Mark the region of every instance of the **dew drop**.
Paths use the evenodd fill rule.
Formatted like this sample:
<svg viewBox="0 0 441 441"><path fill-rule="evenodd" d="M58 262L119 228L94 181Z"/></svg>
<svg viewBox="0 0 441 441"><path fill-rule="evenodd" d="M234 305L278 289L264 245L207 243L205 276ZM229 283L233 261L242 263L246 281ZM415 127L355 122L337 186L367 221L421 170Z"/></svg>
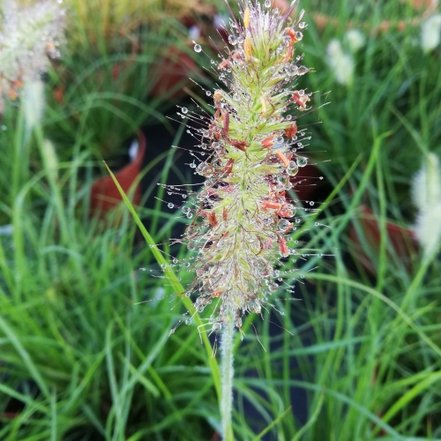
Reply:
<svg viewBox="0 0 441 441"><path fill-rule="evenodd" d="M304 167L306 166L308 162L307 158L302 156L298 156L297 159L297 165L300 167Z"/></svg>
<svg viewBox="0 0 441 441"><path fill-rule="evenodd" d="M271 0L265 0L264 5L266 8L270 8L272 4Z"/></svg>
<svg viewBox="0 0 441 441"><path fill-rule="evenodd" d="M196 168L196 164L193 160L193 162L189 164L190 168L195 169Z"/></svg>
<svg viewBox="0 0 441 441"><path fill-rule="evenodd" d="M182 106L181 111L183 114L187 114L188 112L188 108L184 107L183 108Z"/></svg>
<svg viewBox="0 0 441 441"><path fill-rule="evenodd" d="M194 46L194 50L196 53L200 53L202 51L202 47L197 43L195 43Z"/></svg>
<svg viewBox="0 0 441 441"><path fill-rule="evenodd" d="M228 42L232 45L236 45L238 43L237 38L235 35L231 34L228 37Z"/></svg>
<svg viewBox="0 0 441 441"><path fill-rule="evenodd" d="M208 90L204 93L206 93L206 96L210 97L212 94L212 92Z"/></svg>
<svg viewBox="0 0 441 441"><path fill-rule="evenodd" d="M291 176L296 176L298 172L298 166L297 162L293 161L290 161L287 168L287 173Z"/></svg>
<svg viewBox="0 0 441 441"><path fill-rule="evenodd" d="M307 23L303 21L301 23L300 21L298 25L299 29L305 29L307 27Z"/></svg>
<svg viewBox="0 0 441 441"><path fill-rule="evenodd" d="M314 206L315 202L314 204L314 201L309 201L309 205L312 206Z"/></svg>
<svg viewBox="0 0 441 441"><path fill-rule="evenodd" d="M297 41L301 41L303 38L303 33L299 31L297 31L295 35Z"/></svg>
<svg viewBox="0 0 441 441"><path fill-rule="evenodd" d="M174 208L174 204L170 202L170 203L167 204L167 206L169 209L173 209Z"/></svg>
<svg viewBox="0 0 441 441"><path fill-rule="evenodd" d="M278 223L278 229L281 231L285 231L289 228L291 224L288 220L285 219L281 219Z"/></svg>

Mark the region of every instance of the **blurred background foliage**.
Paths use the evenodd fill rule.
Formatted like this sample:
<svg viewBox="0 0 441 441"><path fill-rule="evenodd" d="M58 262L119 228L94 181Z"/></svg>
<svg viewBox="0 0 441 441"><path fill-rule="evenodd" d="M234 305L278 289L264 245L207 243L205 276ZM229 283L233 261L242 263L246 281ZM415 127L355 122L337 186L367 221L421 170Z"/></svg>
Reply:
<svg viewBox="0 0 441 441"><path fill-rule="evenodd" d="M65 0L67 31L61 54L45 77L46 110L40 127L28 131L19 100L7 104L0 126L0 439L9 441L62 440L215 440L219 423L212 352L204 350L195 325L180 324L184 309L123 205L99 218L91 216L90 193L95 179L106 174L100 161L105 158L115 170L127 162L127 145L142 130L147 140L139 215L184 284L189 283L188 250L170 243L188 221L153 197L167 200L166 191L155 183L190 183L189 153L171 148L173 143L190 149L193 141L176 122L176 105L194 106L207 97L188 77L210 90L218 86L209 62L223 40L216 29L227 8L222 2L194 1ZM313 71L300 79L301 86L314 92L314 108L299 119L299 126L308 128L313 138L305 149L314 178L308 179L308 188L314 190L298 213L303 222L294 235L300 251L281 269L290 275L263 317L249 317L244 325L242 341L237 340L235 432L238 440L441 440L441 265L439 253L425 258L412 229L417 213L411 199L412 180L430 152L441 155L441 77L439 73L441 46L425 52L421 44L422 25L439 11L435 2L320 0L302 0L308 25L303 42L305 64ZM350 81L338 83L335 61L328 56L331 41L339 41L343 55L350 57ZM356 29L363 35L363 46L351 52L348 31ZM195 54L192 40L201 42L205 53ZM216 336L210 336L215 352Z"/></svg>

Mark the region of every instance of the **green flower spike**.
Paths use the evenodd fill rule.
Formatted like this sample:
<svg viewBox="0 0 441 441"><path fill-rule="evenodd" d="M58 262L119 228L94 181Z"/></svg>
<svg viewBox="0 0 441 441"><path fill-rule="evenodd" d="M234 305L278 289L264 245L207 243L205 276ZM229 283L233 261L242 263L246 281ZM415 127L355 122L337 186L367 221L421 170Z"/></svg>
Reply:
<svg viewBox="0 0 441 441"><path fill-rule="evenodd" d="M301 63L302 57L296 54L296 44L304 38L302 32L306 25L302 11L296 20L292 20L294 5L283 14L266 2L263 6L258 2L245 1L240 4L242 22L231 21L228 41L230 46L216 67L221 81L226 88L213 91L214 114L205 129L193 128L193 132L199 135L201 148L208 153L208 159L201 162L195 170L207 179L197 197L198 204L194 221L185 232L190 249L197 249L196 280L193 289L197 294L196 307L200 311L214 301L218 304L211 318L214 330L222 328L226 322L233 319L236 327L241 327L241 316L248 312L260 313L263 304L271 293L278 288L276 264L291 253L286 239L293 227L291 220L297 209L287 197L287 191L292 188L291 179L308 160L300 154L305 138L304 131L298 129L295 113L307 111L311 93L295 87L298 78L309 71ZM198 116L183 108L181 116L200 121ZM200 52L200 46L195 43L195 51Z"/></svg>

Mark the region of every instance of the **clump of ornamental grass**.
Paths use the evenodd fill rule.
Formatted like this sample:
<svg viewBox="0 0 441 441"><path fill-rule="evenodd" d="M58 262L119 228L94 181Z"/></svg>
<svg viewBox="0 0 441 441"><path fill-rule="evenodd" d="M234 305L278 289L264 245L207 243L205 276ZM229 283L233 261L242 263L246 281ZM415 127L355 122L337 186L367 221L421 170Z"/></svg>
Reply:
<svg viewBox="0 0 441 441"><path fill-rule="evenodd" d="M65 11L60 5L61 1L49 0L41 0L28 6L22 6L15 0L4 0L2 8L0 31L0 115L3 111L5 99L16 100L25 84L38 80L43 72L47 70L51 59L59 56L58 48L64 29L64 19Z"/></svg>
<svg viewBox="0 0 441 441"><path fill-rule="evenodd" d="M231 19L226 52L218 62L212 61L223 87L206 94L213 97L213 115L201 129L201 116L182 107L179 116L189 119L193 135L198 138L205 159L198 164L191 164L198 174L206 178L197 196L197 206L185 236L189 249L198 251L194 264L196 275L194 284L190 292L196 297L195 306L199 312L212 305L210 320L212 329L221 332L222 378L221 414L224 439L232 439L231 415L233 369L232 340L235 329L241 327L243 315L249 313L260 313L271 294L279 288L280 278L279 263L292 253L289 237L295 226L296 207L288 195L293 186L292 178L308 163L302 151L308 138L297 122L298 116L309 109L311 93L297 86L298 79L308 72L297 49L297 45L302 39L306 24L303 20L303 10L294 19L294 1L288 11L280 12L267 0L263 4L257 1L242 0L240 4L240 20ZM201 53L202 47L195 42L194 50ZM186 206L186 214L192 215Z"/></svg>

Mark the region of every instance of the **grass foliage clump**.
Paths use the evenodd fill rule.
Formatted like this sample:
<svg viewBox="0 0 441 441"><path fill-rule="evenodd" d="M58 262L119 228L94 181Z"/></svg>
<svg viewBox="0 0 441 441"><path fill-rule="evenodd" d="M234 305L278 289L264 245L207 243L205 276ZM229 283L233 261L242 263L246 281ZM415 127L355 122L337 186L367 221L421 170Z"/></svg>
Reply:
<svg viewBox="0 0 441 441"><path fill-rule="evenodd" d="M46 75L44 116L30 127L20 100L5 102L0 127L0 439L7 441L75 441L208 440L221 431L219 411L220 377L216 355L217 335L208 335L204 313L199 316L185 292L192 268L174 264L174 258L186 263L190 253L179 242L172 247L168 243L191 221L158 204L148 209L157 189L159 198L168 197L155 183L167 184L173 173L186 183L178 164L180 152L166 148L158 158L149 156L145 172L148 183L142 206L121 206L103 220L90 216L90 188L97 175L105 173L101 157L113 158L125 139L154 118L164 123L164 133L172 129L163 112L182 97L152 98L153 80L150 69L169 42L176 41L190 57L183 26L159 9L145 27L132 21L129 29L145 42L134 56L111 30L119 29L121 8L115 17L103 13L103 22L95 29L85 28L76 0L61 57ZM421 49L421 25L428 16L409 2L357 3L302 0L309 29L301 43L305 64L316 69L301 81L304 89L316 91L310 99L317 111L305 113L299 122L313 134L307 162L318 166L324 179L314 181L316 204L298 212L303 221L290 239L304 251L292 256L282 290L271 297L272 306L262 309L263 320L247 315L233 343L235 355L233 427L236 440L342 441L365 440L441 440L441 275L440 244L434 244L430 254L420 250L410 229L417 215L411 196L412 179L431 153L441 157L439 46L428 52ZM343 52L352 56L352 81L339 84L327 58L328 43L339 40ZM364 45L351 53L347 33L351 27L364 34ZM121 61L128 66L116 80L112 76L113 65ZM191 326L179 325L185 312ZM126 16L135 17L132 2ZM399 247L393 234L400 230ZM92 35L97 44L86 45ZM157 163L165 165L157 174Z"/></svg>

